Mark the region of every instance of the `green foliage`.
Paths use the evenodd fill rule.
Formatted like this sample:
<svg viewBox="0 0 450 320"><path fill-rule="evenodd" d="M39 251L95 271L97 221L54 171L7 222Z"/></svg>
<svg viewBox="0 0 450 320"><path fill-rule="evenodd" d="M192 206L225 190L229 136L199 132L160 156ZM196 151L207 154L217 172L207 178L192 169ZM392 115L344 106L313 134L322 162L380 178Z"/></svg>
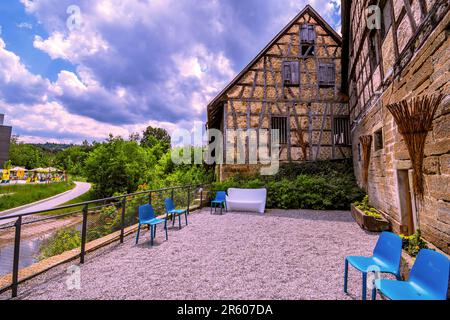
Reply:
<svg viewBox="0 0 450 320"><path fill-rule="evenodd" d="M249 178L237 176L224 182L218 182L213 184L213 191L226 190L231 187L246 188L257 188L266 187L268 191L267 198L267 207L272 208L293 209L338 210L346 210L350 208L350 204L356 200L361 199L365 193L356 185L353 172L347 169L347 164L341 164L329 162L320 162L318 163L294 164L283 165L280 169L280 171L275 177L261 177ZM324 167L324 171L320 170Z"/></svg>
<svg viewBox="0 0 450 320"><path fill-rule="evenodd" d="M84 168L85 162L93 148L89 146L72 146L59 152L55 156L55 161L59 167L67 171L70 175L83 176L84 174Z"/></svg>
<svg viewBox="0 0 450 320"><path fill-rule="evenodd" d="M134 141L126 141L119 137L111 137L107 142L97 146L89 155L85 163L85 172L89 182L94 182L94 190L97 197L107 197L117 193L132 193L137 189L138 185L145 181L145 175L156 160L154 156L147 149L140 147L138 143Z"/></svg>
<svg viewBox="0 0 450 320"><path fill-rule="evenodd" d="M170 149L171 143L171 138L169 134L165 129L159 128L155 128L151 126L149 126L143 133L143 137L141 141L141 146L148 148L152 148L157 145L160 145L161 148L164 154L166 152Z"/></svg>
<svg viewBox="0 0 450 320"><path fill-rule="evenodd" d="M60 183L40 184L21 184L1 186L0 189L0 211L6 210L37 201L62 193L71 189L75 186L73 182L58 182Z"/></svg>
<svg viewBox="0 0 450 320"><path fill-rule="evenodd" d="M16 139L12 139L10 146L9 153L9 157L13 165L17 166L21 166L26 168L31 169L39 167L48 167L51 163L50 156L41 149L37 147L30 144L18 143Z"/></svg>
<svg viewBox="0 0 450 320"><path fill-rule="evenodd" d="M410 236L400 235L402 239L403 245L403 249L409 253L407 254L409 254L414 257L418 254L421 249L427 249L428 247L425 241L422 239L420 230L417 230L414 234Z"/></svg>
<svg viewBox="0 0 450 320"><path fill-rule="evenodd" d="M380 219L382 218L381 214L377 211L377 209L373 207L369 204L369 199L367 194L363 199L362 201L356 201L354 204L357 208L361 210L365 215L373 217L376 219Z"/></svg>
<svg viewBox="0 0 450 320"><path fill-rule="evenodd" d="M75 249L81 245L81 239L80 232L73 227L69 227L67 228L63 228L59 230L49 238L44 241L40 246L38 259L40 260L57 255L69 250Z"/></svg>

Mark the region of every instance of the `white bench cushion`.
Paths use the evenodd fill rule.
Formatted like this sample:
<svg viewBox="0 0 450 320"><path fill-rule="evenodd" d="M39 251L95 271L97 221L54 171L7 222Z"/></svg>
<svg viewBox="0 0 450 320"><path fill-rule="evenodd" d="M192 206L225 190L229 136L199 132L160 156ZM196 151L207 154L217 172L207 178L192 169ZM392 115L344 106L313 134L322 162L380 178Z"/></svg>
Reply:
<svg viewBox="0 0 450 320"><path fill-rule="evenodd" d="M227 209L231 211L246 211L264 213L266 203L267 189L245 189L229 188L227 198L226 196Z"/></svg>

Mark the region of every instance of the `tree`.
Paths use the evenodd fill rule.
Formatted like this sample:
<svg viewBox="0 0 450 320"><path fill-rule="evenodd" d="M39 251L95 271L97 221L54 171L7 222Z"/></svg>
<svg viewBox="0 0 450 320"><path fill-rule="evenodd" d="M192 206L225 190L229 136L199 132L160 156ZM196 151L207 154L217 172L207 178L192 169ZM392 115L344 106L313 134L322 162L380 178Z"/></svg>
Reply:
<svg viewBox="0 0 450 320"><path fill-rule="evenodd" d="M143 133L143 137L141 141L141 146L148 148L151 148L158 144L160 144L165 152L169 150L171 146L171 138L169 134L165 129L159 128L155 128L151 126L148 126L146 130Z"/></svg>
<svg viewBox="0 0 450 320"><path fill-rule="evenodd" d="M14 137L11 141L9 153L9 158L13 165L18 166L26 167L28 169L32 169L37 167L41 167L48 166L50 161L49 156L44 153L43 150L37 147L30 144L19 143L17 137Z"/></svg>
<svg viewBox="0 0 450 320"><path fill-rule="evenodd" d="M156 162L156 158L150 153L148 149L141 147L136 141L126 141L120 137L115 137L111 136L104 144L98 144L94 150L89 155L85 162L85 173L89 181L94 183L94 190L97 197L108 197L118 193L131 193L137 190L139 185L146 180L149 170Z"/></svg>

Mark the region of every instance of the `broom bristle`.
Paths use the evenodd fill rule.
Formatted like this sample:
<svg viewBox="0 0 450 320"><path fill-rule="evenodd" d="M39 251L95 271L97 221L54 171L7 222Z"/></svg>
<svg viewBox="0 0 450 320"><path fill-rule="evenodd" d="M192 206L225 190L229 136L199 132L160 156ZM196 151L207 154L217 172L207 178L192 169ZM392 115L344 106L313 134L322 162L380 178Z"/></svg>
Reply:
<svg viewBox="0 0 450 320"><path fill-rule="evenodd" d="M413 98L407 101L405 100L386 106L393 116L399 131L405 141L412 163L413 169L413 184L414 190L420 201L424 198L424 186L423 167L425 143L429 131L431 131L435 114L444 96L439 94L437 95L426 95Z"/></svg>

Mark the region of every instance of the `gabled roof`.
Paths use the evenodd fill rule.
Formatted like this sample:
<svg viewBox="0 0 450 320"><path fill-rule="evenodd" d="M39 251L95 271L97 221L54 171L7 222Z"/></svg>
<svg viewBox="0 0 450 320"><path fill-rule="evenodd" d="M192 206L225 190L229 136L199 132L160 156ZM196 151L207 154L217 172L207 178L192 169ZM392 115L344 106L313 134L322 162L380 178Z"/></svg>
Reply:
<svg viewBox="0 0 450 320"><path fill-rule="evenodd" d="M243 69L222 91L209 103L207 108L208 114L210 109L215 106L215 105L229 89L236 85L252 66L256 64L283 36L298 20L300 17L306 13L310 14L325 30L329 31L330 34L339 45L342 45L342 38L310 5L306 5L304 9L295 17L291 21L287 26L283 28L265 48Z"/></svg>

